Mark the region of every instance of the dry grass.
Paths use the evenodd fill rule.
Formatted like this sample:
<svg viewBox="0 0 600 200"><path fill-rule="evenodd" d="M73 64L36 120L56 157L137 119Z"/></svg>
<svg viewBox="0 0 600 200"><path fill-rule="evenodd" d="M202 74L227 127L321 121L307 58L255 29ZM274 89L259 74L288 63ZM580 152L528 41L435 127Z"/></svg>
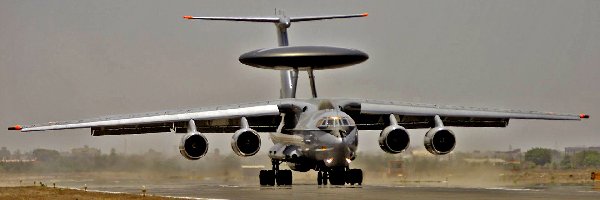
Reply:
<svg viewBox="0 0 600 200"><path fill-rule="evenodd" d="M0 200L35 199L89 199L93 200L98 199L106 200L121 199L127 200L132 199L155 200L162 199L171 199L164 197L148 196L144 197L140 195L128 194L113 194L98 192L84 191L71 189L59 188L46 187L32 186L28 186L24 187L0 187Z"/></svg>

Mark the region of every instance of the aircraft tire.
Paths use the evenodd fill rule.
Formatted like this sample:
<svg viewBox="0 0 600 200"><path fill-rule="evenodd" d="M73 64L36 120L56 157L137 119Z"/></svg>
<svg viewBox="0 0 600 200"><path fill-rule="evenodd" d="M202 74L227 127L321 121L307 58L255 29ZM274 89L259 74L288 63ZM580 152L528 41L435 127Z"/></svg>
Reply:
<svg viewBox="0 0 600 200"><path fill-rule="evenodd" d="M361 169L357 169L359 174L358 183L357 181L358 185L362 185L363 181L363 179L364 175L362 170Z"/></svg>
<svg viewBox="0 0 600 200"><path fill-rule="evenodd" d="M354 178L354 182L352 183L355 183L359 185L362 185L363 179L363 173L361 169L352 169L350 170L352 173Z"/></svg>
<svg viewBox="0 0 600 200"><path fill-rule="evenodd" d="M347 171L346 172L346 183L353 185L356 184L362 185L363 174L361 169L351 169Z"/></svg>
<svg viewBox="0 0 600 200"><path fill-rule="evenodd" d="M332 170L329 174L329 181L331 184L332 185L344 185L346 181L345 180L345 176L346 174L344 170L339 169L337 170Z"/></svg>
<svg viewBox="0 0 600 200"><path fill-rule="evenodd" d="M321 171L318 171L317 179L317 183L318 185L322 185L323 183L323 175Z"/></svg>
<svg viewBox="0 0 600 200"><path fill-rule="evenodd" d="M275 184L275 174L273 170L261 170L259 175L260 185L262 186L266 186L266 185L270 186L274 186Z"/></svg>
<svg viewBox="0 0 600 200"><path fill-rule="evenodd" d="M354 173L353 169L349 169L351 170L346 171L345 176L346 176L345 180L347 184L349 184L354 185L355 181Z"/></svg>
<svg viewBox="0 0 600 200"><path fill-rule="evenodd" d="M292 174L291 170L279 170L277 176L276 174L276 179L277 185L292 185Z"/></svg>

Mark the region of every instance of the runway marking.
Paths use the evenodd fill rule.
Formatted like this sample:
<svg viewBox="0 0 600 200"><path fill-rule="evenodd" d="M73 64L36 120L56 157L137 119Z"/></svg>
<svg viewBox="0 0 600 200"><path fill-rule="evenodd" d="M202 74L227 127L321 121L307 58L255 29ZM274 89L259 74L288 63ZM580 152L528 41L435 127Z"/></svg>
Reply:
<svg viewBox="0 0 600 200"><path fill-rule="evenodd" d="M460 189L471 189L490 190L494 190L513 191L535 191L533 192L543 191L538 189L518 188L512 188L492 187L488 188L476 187L440 187L420 186L412 186L394 185L396 186L388 185L376 185L379 187L384 187L403 188L441 188Z"/></svg>
<svg viewBox="0 0 600 200"><path fill-rule="evenodd" d="M180 199L184 199L201 200L230 200L228 199L222 199L206 198L202 198L192 197L188 197L172 196L160 196L156 195L154 196L162 197L171 198Z"/></svg>
<svg viewBox="0 0 600 200"><path fill-rule="evenodd" d="M600 191L579 191L577 192L584 193L596 193L600 194Z"/></svg>
<svg viewBox="0 0 600 200"><path fill-rule="evenodd" d="M238 188L242 186L234 185L219 185L219 187L234 188Z"/></svg>
<svg viewBox="0 0 600 200"><path fill-rule="evenodd" d="M540 191L542 190L534 189L518 188L504 188L498 187L495 187L491 188L480 188L482 189L493 190L497 190L514 191Z"/></svg>
<svg viewBox="0 0 600 200"><path fill-rule="evenodd" d="M86 190L79 188L61 187L57 187L55 188L68 189L83 191L100 193L115 194L126 194L142 196L141 194L130 193L122 192L107 191L97 190ZM150 196L163 197L177 199L181 199L200 200L230 200L228 199L223 199L209 198L189 197L174 196L152 195L147 195Z"/></svg>
<svg viewBox="0 0 600 200"><path fill-rule="evenodd" d="M292 189L292 187L290 186L261 186L257 188L260 190L271 190L286 189Z"/></svg>

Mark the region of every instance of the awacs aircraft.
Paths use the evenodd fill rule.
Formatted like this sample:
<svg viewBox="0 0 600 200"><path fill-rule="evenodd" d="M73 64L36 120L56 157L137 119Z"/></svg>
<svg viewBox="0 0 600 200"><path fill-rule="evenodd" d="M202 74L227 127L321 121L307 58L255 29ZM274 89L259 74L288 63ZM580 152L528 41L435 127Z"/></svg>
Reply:
<svg viewBox="0 0 600 200"><path fill-rule="evenodd" d="M279 47L255 50L244 54L239 57L240 62L257 68L280 70L281 76L280 99L260 102L140 114L105 117L88 120L53 122L39 125L13 126L8 130L19 130L24 132L69 129L90 129L93 136L171 132L184 134L179 147L180 152L186 159L197 160L207 153L209 143L203 133L219 133L234 132L231 142L232 149L238 156L253 156L260 150L261 142L258 132L269 132L274 145L269 149L268 154L272 162L272 169L259 171L260 185L292 185L292 170L303 172L314 170L318 172L317 183L338 185L351 184L362 184L363 176L362 169L350 169L350 163L357 157L358 130L381 130L378 142L383 151L394 154L403 152L409 145L409 137L407 129L430 128L424 139L424 146L431 153L437 155L449 154L454 148L456 143L454 132L448 127L506 127L510 119L567 120L577 120L590 117L584 114L577 115L527 111L506 110L407 103L392 101L357 99L326 99L317 97L313 71L337 68L360 63L368 59L368 55L360 50L321 46L288 46L287 30L293 22L297 22L341 18L367 17L363 14L298 17L203 17L183 16L187 20L216 20L271 23L275 25L278 37ZM309 75L312 98L306 99L295 98L299 71L306 71ZM283 170L278 167L285 162L291 170Z"/></svg>

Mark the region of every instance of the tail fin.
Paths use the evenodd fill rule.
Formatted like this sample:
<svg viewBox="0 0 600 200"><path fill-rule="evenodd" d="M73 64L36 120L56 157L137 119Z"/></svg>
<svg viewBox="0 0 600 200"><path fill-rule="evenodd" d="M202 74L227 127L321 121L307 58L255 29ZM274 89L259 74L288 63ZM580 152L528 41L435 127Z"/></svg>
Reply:
<svg viewBox="0 0 600 200"><path fill-rule="evenodd" d="M266 22L273 23L277 26L278 46L288 46L289 44L287 33L287 29L290 27L292 22L296 22L311 21L331 19L347 18L364 17L368 16L368 13L363 13L361 14L339 15L311 16L295 17L280 16L276 17L205 17L187 16L183 16L184 19L193 20L193 19L206 20L229 21L254 22ZM280 98L295 98L298 72L293 70L281 70L281 85Z"/></svg>

